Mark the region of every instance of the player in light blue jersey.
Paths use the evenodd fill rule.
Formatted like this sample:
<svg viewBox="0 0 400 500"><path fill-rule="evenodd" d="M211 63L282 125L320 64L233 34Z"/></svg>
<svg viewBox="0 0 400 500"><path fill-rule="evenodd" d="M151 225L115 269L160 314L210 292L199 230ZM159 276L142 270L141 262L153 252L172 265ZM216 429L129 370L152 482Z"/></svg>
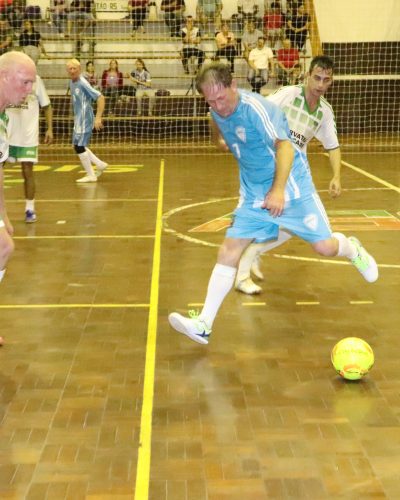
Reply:
<svg viewBox="0 0 400 500"><path fill-rule="evenodd" d="M74 115L73 144L74 148L86 173L86 175L76 181L80 183L95 182L108 165L97 157L88 147L92 133L93 128L99 130L103 127L102 118L105 106L105 98L97 89L93 88L81 74L81 66L78 60L72 58L66 65L67 71L71 79L70 84ZM97 101L96 117L94 116L92 104ZM92 163L98 168L95 174Z"/></svg>
<svg viewBox="0 0 400 500"><path fill-rule="evenodd" d="M324 208L314 188L306 158L303 153L295 149L290 139L290 132L285 115L274 103L269 103L258 95L243 91L239 91L227 65L214 63L202 68L196 79L196 87L203 95L211 108L213 138L220 149L229 149L238 161L240 172L240 200L231 225L219 250L217 262L212 272L203 309L199 315L188 318L174 312L169 315L169 321L172 327L198 343L207 344L216 315L224 299L233 286L241 254L252 241L275 239L281 225L308 242L319 255L347 257L360 269L362 263L364 276L369 282L378 279L378 269L375 261L355 238L348 238L339 232L332 235Z"/></svg>

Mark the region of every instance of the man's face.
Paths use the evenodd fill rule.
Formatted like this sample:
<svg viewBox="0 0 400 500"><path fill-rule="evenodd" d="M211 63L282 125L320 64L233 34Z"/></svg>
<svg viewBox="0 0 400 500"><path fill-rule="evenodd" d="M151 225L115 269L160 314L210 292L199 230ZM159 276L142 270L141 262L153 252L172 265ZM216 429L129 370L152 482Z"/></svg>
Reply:
<svg viewBox="0 0 400 500"><path fill-rule="evenodd" d="M262 49L263 48L265 43L264 39L260 38L257 41L257 45L258 49Z"/></svg>
<svg viewBox="0 0 400 500"><path fill-rule="evenodd" d="M71 62L68 62L66 66L67 72L71 79L71 80L75 81L79 78L81 71L81 70L80 66L75 63Z"/></svg>
<svg viewBox="0 0 400 500"><path fill-rule="evenodd" d="M32 64L28 63L19 65L11 71L8 78L9 86L7 97L10 105L18 105L25 100L27 96L31 93L33 84L36 78L36 69L33 61Z"/></svg>
<svg viewBox="0 0 400 500"><path fill-rule="evenodd" d="M225 87L221 84L212 83L204 84L201 90L205 99L212 109L218 114L223 117L227 117L231 115L236 108L239 98L236 83L233 81L230 87Z"/></svg>
<svg viewBox="0 0 400 500"><path fill-rule="evenodd" d="M318 66L315 66L309 76L307 82L307 90L315 97L322 97L331 85L333 81L333 74L332 69L323 69Z"/></svg>

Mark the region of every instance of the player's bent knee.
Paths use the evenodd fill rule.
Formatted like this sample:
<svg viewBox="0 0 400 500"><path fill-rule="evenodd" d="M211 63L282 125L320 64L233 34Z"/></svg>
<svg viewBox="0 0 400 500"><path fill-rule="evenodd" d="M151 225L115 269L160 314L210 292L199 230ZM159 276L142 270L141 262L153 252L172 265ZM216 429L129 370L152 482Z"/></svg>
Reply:
<svg viewBox="0 0 400 500"><path fill-rule="evenodd" d="M86 150L84 146L80 146L74 145L74 149L75 151L78 155L84 153Z"/></svg>
<svg viewBox="0 0 400 500"><path fill-rule="evenodd" d="M311 244L315 252L321 255L329 257L336 256L337 254L337 246L331 237L330 239L319 241L315 243Z"/></svg>

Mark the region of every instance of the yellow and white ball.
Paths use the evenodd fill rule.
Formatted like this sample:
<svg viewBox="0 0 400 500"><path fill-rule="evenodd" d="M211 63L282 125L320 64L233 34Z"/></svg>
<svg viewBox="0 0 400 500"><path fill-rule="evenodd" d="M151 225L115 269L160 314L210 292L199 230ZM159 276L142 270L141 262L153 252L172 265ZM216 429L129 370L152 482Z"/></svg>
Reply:
<svg viewBox="0 0 400 500"><path fill-rule="evenodd" d="M336 371L344 378L350 380L359 380L370 371L374 363L374 354L372 349L368 343L362 339L354 337L349 337L341 340L333 347L331 354L331 361Z"/></svg>

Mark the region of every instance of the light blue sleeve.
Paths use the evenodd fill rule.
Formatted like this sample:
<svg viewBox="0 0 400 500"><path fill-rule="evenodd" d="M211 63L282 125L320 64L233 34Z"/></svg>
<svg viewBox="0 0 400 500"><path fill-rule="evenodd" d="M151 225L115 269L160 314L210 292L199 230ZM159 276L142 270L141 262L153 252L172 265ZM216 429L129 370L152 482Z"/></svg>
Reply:
<svg viewBox="0 0 400 500"><path fill-rule="evenodd" d="M101 92L94 88L89 84L85 78L81 78L80 80L81 86L82 91L91 99L94 101L97 101L101 94Z"/></svg>
<svg viewBox="0 0 400 500"><path fill-rule="evenodd" d="M284 112L276 105L263 99L263 101L257 101L261 104L254 107L255 113L251 113L249 117L252 121L254 126L265 142L266 146L273 147L275 144L276 140L290 140L290 129Z"/></svg>

